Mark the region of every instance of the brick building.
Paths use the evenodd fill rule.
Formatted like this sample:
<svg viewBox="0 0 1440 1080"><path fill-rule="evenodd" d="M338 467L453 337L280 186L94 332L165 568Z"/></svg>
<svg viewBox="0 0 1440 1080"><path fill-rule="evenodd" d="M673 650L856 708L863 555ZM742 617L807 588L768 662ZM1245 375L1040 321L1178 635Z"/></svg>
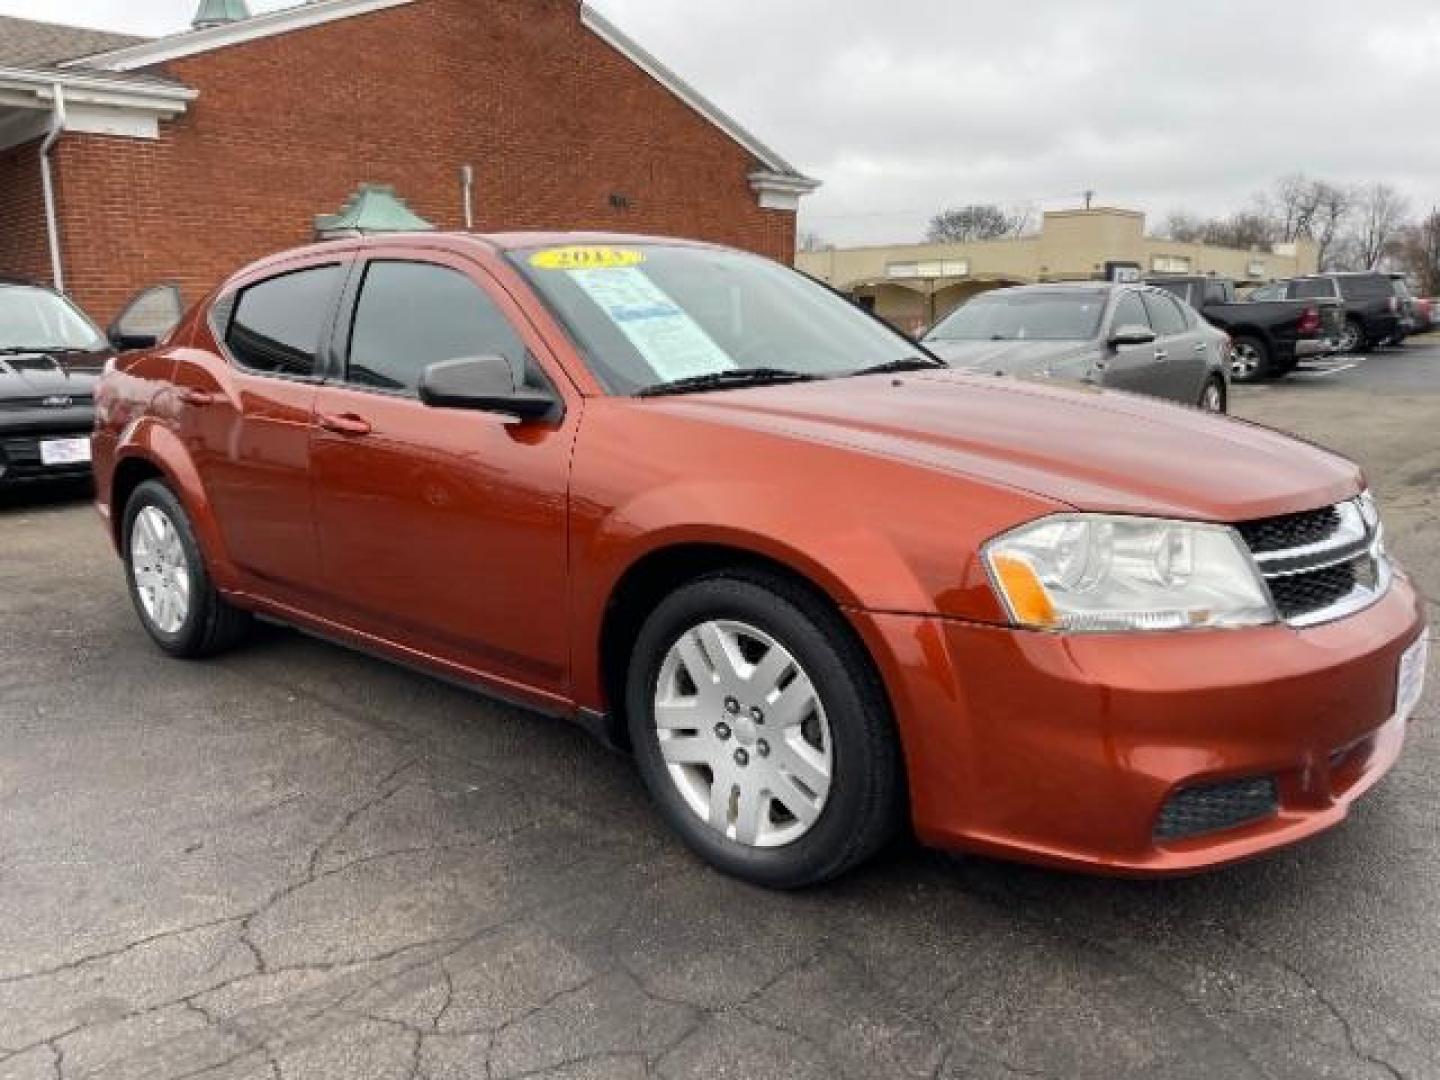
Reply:
<svg viewBox="0 0 1440 1080"><path fill-rule="evenodd" d="M598 228L700 237L741 246L790 262L799 199L816 186L594 10L575 0L320 0L249 18L240 0L202 0L194 29L153 41L0 17L0 273L55 279L98 319L109 319L135 290L158 281L175 281L192 301L234 268L262 254L311 240L317 215L335 212L363 182L389 184L421 216L443 229L465 226L465 166L475 229Z"/></svg>

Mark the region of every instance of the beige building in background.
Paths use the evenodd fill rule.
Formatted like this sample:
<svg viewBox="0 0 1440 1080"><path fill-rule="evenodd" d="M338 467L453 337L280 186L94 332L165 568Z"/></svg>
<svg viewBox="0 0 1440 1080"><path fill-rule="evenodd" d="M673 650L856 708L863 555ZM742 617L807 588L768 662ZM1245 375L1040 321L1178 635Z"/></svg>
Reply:
<svg viewBox="0 0 1440 1080"><path fill-rule="evenodd" d="M1308 241L1276 246L1273 250L1243 250L1152 238L1145 235L1145 215L1116 207L1045 212L1037 234L989 241L852 248L799 253L797 267L850 295L893 324L912 333L922 331L976 293L1003 286L1041 282L1105 278L1109 263L1128 264L1142 274L1203 274L1228 277L1249 286L1317 271L1317 248Z"/></svg>

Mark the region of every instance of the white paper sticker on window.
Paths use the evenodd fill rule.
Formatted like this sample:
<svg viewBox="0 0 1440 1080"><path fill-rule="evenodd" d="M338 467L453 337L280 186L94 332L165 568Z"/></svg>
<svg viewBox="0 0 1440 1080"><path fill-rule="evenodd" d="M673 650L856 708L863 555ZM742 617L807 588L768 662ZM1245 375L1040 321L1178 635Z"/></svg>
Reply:
<svg viewBox="0 0 1440 1080"><path fill-rule="evenodd" d="M624 334L662 381L671 381L735 368L735 363L713 340L703 328L640 269L628 268L568 271L570 277L596 303Z"/></svg>

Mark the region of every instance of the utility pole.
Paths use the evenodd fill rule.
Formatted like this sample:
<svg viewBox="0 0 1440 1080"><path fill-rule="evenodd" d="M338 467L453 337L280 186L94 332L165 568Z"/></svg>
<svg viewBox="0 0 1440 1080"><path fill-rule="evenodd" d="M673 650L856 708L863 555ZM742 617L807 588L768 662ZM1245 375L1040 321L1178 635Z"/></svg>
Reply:
<svg viewBox="0 0 1440 1080"><path fill-rule="evenodd" d="M1092 205L1093 198L1096 191L1087 189L1084 193L1085 205L1085 210L1090 210Z"/></svg>

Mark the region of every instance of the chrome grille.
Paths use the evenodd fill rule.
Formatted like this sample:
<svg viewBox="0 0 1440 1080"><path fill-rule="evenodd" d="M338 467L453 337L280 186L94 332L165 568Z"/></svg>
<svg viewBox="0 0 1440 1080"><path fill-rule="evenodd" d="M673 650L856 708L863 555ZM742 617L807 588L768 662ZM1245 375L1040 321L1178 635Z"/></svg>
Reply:
<svg viewBox="0 0 1440 1080"><path fill-rule="evenodd" d="M1305 546L1326 540L1340 527L1341 519L1338 509L1332 506L1316 510L1280 516L1242 524L1237 527L1253 553L1260 554Z"/></svg>
<svg viewBox="0 0 1440 1080"><path fill-rule="evenodd" d="M1320 509L1243 523L1236 527L1247 544L1266 583L1280 617L1294 626L1307 626L1337 619L1366 607L1380 597L1389 586L1390 568L1384 553L1382 529L1367 495L1362 498Z"/></svg>

